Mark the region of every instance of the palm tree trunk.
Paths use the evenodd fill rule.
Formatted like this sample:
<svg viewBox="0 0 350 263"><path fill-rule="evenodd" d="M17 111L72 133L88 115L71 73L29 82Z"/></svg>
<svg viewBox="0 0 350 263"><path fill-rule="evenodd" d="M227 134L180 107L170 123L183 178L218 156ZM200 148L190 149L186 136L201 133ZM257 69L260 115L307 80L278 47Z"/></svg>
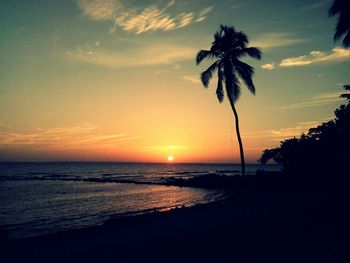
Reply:
<svg viewBox="0 0 350 263"><path fill-rule="evenodd" d="M245 174L245 161L243 147L242 139L241 139L239 127L239 120L237 111L232 100L230 99L229 99L231 106L232 109L235 117L235 125L238 142L239 143L240 155L241 162L242 176L246 175Z"/></svg>

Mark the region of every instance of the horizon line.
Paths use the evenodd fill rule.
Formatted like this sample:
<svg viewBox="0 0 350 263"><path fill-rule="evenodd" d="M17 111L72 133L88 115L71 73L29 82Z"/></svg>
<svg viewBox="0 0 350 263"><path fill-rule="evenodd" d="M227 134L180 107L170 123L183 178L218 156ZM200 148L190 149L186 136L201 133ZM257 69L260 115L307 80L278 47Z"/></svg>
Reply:
<svg viewBox="0 0 350 263"><path fill-rule="evenodd" d="M220 162L147 162L121 161L0 161L0 164L19 163L107 163L114 164L112 163L119 164L171 164L207 164L216 165L214 164L223 165L230 165L228 164L235 165L241 165L240 163ZM251 162L245 164L251 165L249 164L255 165L259 164L262 165L261 163L257 162ZM271 163L269 164L265 164L268 165L275 165L275 163Z"/></svg>

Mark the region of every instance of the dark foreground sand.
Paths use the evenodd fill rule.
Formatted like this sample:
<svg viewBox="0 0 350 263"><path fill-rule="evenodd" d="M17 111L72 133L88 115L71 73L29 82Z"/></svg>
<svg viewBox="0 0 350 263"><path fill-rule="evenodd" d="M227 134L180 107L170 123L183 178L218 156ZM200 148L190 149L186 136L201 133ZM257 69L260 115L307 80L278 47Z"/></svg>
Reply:
<svg viewBox="0 0 350 263"><path fill-rule="evenodd" d="M341 231L338 210L324 195L315 193L309 194L294 192L258 192L254 191L237 194L231 198L217 203L192 208L178 209L173 211L106 223L103 227L72 231L54 235L10 242L1 245L1 262L344 262L346 247L341 241Z"/></svg>

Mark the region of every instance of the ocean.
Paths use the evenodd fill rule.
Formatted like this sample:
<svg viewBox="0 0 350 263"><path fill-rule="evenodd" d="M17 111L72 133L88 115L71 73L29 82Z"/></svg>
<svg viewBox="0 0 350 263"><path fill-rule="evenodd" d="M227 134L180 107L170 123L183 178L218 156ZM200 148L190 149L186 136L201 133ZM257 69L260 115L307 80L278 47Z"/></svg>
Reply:
<svg viewBox="0 0 350 263"><path fill-rule="evenodd" d="M178 207L187 207L215 201L227 197L230 193L224 190L169 186L163 185L170 177L186 178L214 173L230 175L239 174L240 164L178 164L174 163L164 164L129 163L0 163L0 231L9 231L7 239L17 239L61 232L67 230L83 228L100 225L110 219L149 213L156 211L164 211ZM281 168L276 165L247 164L247 173L253 173L258 170L277 171Z"/></svg>

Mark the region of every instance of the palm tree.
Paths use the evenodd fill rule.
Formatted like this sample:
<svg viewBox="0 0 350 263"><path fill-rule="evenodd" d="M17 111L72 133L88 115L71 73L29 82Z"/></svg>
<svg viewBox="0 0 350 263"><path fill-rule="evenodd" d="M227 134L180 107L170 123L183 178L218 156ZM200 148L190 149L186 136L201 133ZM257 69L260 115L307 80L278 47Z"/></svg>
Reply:
<svg viewBox="0 0 350 263"><path fill-rule="evenodd" d="M339 15L336 28L335 31L334 37L334 41L338 41L337 40L344 35L343 44L344 47L350 47L350 4L349 0L334 0L333 4L332 5L329 10L329 16L332 16Z"/></svg>
<svg viewBox="0 0 350 263"><path fill-rule="evenodd" d="M214 40L212 43L210 50L200 50L196 57L196 64L198 65L205 59L213 59L215 61L208 69L201 73L201 81L206 89L216 70L218 78L216 93L219 103L223 102L225 92L224 91L223 84L225 84L226 94L229 100L235 119L235 126L239 145L242 170L242 175L245 175L245 163L242 139L240 135L238 114L234 104L238 99L240 95L240 78L246 85L251 92L251 93L255 94L255 87L252 80L252 77L254 73L254 68L239 59L245 56L249 56L256 59L261 59L261 50L255 47L247 47L248 42L248 37L241 31L237 31L232 27L221 25L219 30L214 35Z"/></svg>

